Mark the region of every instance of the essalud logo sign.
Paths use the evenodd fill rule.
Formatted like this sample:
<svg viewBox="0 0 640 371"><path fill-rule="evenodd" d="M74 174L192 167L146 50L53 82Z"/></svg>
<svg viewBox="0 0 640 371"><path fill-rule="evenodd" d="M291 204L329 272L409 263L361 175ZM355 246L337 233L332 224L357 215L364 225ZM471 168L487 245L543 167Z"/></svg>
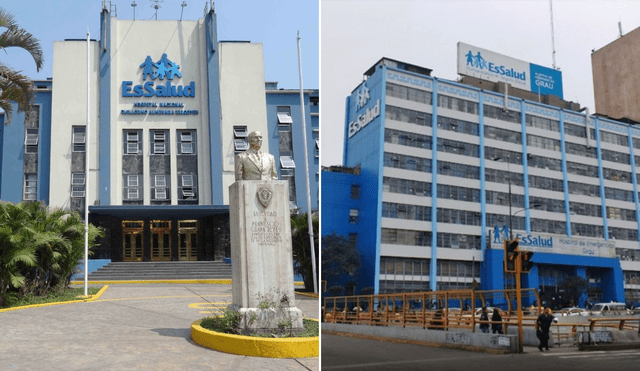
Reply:
<svg viewBox="0 0 640 371"><path fill-rule="evenodd" d="M525 235L516 234L514 237L519 239L519 245L524 246L546 247L553 248L553 237L543 238L542 236ZM509 228L506 224L502 229L498 226L495 226L493 232L493 244L502 244L504 240L509 240Z"/></svg>
<svg viewBox="0 0 640 371"><path fill-rule="evenodd" d="M527 81L526 76L526 71L517 71L513 68L506 67L505 65L499 65L491 61L488 61L482 56L480 51L477 51L476 55L474 55L470 49L466 55L466 64L468 68L474 68L480 70L485 70L494 74L506 77L517 79L523 81Z"/></svg>
<svg viewBox="0 0 640 371"><path fill-rule="evenodd" d="M370 100L369 90L365 83L358 91L356 106L356 112L357 116L355 120L349 123L349 139L380 115L380 99L377 100L375 105L366 109L364 113L358 114L367 104Z"/></svg>
<svg viewBox="0 0 640 371"><path fill-rule="evenodd" d="M180 85L172 85L173 77L181 78L182 76L179 70L180 66L167 58L166 52L158 62L154 62L149 55L139 67L143 69L142 74L142 78L145 83L133 86L133 81L122 81L122 97L154 97L195 97L195 83L193 80L188 86ZM148 77L152 80L160 79L158 80L167 80L165 84L158 83L156 86L156 81L145 81Z"/></svg>

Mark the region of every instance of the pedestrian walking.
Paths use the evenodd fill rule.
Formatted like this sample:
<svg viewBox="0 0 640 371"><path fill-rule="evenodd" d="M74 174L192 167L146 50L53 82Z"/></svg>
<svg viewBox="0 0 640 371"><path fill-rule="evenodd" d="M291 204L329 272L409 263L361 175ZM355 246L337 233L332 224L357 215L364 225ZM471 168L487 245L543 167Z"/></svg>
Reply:
<svg viewBox="0 0 640 371"><path fill-rule="evenodd" d="M481 323L480 324L480 328L483 333L489 333L489 325L488 321L489 321L488 315L486 307L482 307L482 312L480 318Z"/></svg>
<svg viewBox="0 0 640 371"><path fill-rule="evenodd" d="M502 317L501 317L499 309L495 308L491 319L492 323L491 326L493 334L494 333L503 334Z"/></svg>
<svg viewBox="0 0 640 371"><path fill-rule="evenodd" d="M542 352L544 347L544 349L549 350L549 343L548 345L549 337L549 333L550 327L555 318L552 314L551 308L545 308L543 313L537 318L535 326L536 330L536 334L540 341L538 348Z"/></svg>

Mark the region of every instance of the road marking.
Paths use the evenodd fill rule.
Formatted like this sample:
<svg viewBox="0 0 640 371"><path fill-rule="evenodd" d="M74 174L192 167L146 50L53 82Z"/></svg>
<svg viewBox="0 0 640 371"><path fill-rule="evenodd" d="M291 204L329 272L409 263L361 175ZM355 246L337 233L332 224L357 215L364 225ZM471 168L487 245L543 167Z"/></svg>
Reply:
<svg viewBox="0 0 640 371"><path fill-rule="evenodd" d="M188 305L191 308L202 310L198 313L209 314L222 314L228 305L228 303L224 302L200 302L196 303L192 303Z"/></svg>

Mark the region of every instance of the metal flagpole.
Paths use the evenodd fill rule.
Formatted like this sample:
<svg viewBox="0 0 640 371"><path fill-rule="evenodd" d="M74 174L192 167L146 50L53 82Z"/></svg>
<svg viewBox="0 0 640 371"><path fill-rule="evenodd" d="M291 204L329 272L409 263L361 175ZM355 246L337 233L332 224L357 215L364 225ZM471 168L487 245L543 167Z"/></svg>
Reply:
<svg viewBox="0 0 640 371"><path fill-rule="evenodd" d="M84 263L84 296L88 296L88 245L89 223L88 219L89 213L89 199L88 195L89 187L89 162L90 158L89 154L90 134L90 34L88 29L87 32L87 119L85 134L85 213L85 240Z"/></svg>
<svg viewBox="0 0 640 371"><path fill-rule="evenodd" d="M310 193L309 170L308 160L306 127L305 116L302 70L301 64L300 41L299 32L298 30L297 39L299 72L300 88L300 103L302 115L302 126L304 150L305 174L306 185L307 213L309 235L310 239L312 264L313 280L314 293L318 293L317 281L316 264L315 254L314 235L311 208Z"/></svg>

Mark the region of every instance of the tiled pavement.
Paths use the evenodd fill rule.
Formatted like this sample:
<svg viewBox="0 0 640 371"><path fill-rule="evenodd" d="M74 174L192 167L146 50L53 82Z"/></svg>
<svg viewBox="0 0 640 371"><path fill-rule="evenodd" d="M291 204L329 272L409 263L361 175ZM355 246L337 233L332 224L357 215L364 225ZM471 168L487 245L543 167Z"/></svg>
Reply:
<svg viewBox="0 0 640 371"><path fill-rule="evenodd" d="M277 359L250 357L228 354L202 347L190 339L190 326L193 321L204 317L216 306L223 306L231 302L231 285L193 284L124 284L110 286L97 301L24 309L0 313L0 370L251 370L320 370L319 358ZM308 318L318 318L318 299L296 295L296 304Z"/></svg>

